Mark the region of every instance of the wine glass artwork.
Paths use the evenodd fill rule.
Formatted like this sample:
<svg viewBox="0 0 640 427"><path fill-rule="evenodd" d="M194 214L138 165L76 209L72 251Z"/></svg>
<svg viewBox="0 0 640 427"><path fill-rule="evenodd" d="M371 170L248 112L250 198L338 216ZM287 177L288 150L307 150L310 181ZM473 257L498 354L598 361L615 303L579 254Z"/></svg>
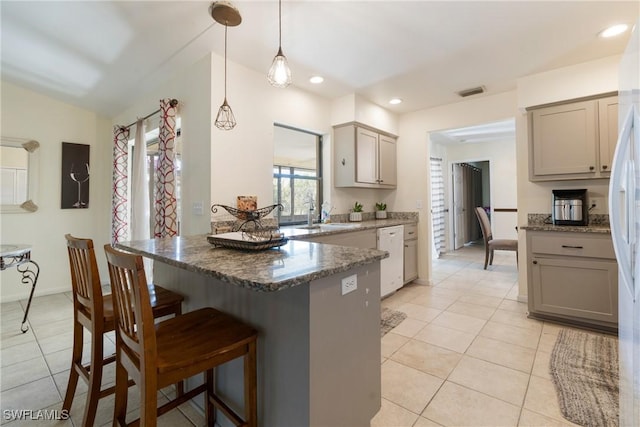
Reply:
<svg viewBox="0 0 640 427"><path fill-rule="evenodd" d="M77 183L78 195L77 201L72 205L75 208L82 208L86 207L88 203L82 201L81 195L81 191L82 183L87 182L90 176L89 163L84 163L79 165L73 164L71 166L70 175L71 179Z"/></svg>
<svg viewBox="0 0 640 427"><path fill-rule="evenodd" d="M61 209L88 209L90 202L90 145L74 143L62 142L62 162L60 171L61 175Z"/></svg>

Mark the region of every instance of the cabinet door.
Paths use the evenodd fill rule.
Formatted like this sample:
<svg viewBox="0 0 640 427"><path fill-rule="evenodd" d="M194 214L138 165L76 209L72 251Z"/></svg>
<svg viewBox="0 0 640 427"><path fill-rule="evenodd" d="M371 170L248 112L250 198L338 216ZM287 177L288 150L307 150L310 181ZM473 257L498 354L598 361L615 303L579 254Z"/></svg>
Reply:
<svg viewBox="0 0 640 427"><path fill-rule="evenodd" d="M396 186L397 184L396 150L396 139L382 135L379 135L379 184L383 185Z"/></svg>
<svg viewBox="0 0 640 427"><path fill-rule="evenodd" d="M586 177L597 172L596 167L596 109L597 101L592 100L538 109L532 112L532 134L533 176L576 174L582 174Z"/></svg>
<svg viewBox="0 0 640 427"><path fill-rule="evenodd" d="M357 128L356 141L356 181L363 183L377 184L377 162L378 134L363 128Z"/></svg>
<svg viewBox="0 0 640 427"><path fill-rule="evenodd" d="M598 100L599 114L599 139L600 161L600 171L606 173L610 172L617 141L618 137L618 97L614 96Z"/></svg>
<svg viewBox="0 0 640 427"><path fill-rule="evenodd" d="M417 240L408 240L404 242L404 282L405 284L417 278L418 277L417 258Z"/></svg>
<svg viewBox="0 0 640 427"><path fill-rule="evenodd" d="M534 257L531 264L532 272L533 310L540 313L554 314L576 318L578 320L589 319L617 324L618 311L617 265L616 261L605 261L589 259L556 258Z"/></svg>

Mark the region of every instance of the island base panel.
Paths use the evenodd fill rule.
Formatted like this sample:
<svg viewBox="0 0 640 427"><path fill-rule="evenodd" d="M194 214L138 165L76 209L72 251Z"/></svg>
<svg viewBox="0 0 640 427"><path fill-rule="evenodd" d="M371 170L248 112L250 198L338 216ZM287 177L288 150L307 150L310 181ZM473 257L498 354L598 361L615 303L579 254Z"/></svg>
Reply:
<svg viewBox="0 0 640 427"><path fill-rule="evenodd" d="M381 393L380 364L381 357L379 324L380 314L379 261L341 273L275 292L259 292L236 286L213 278L156 261L154 267L154 283L184 294L183 313L207 306L222 310L248 323L259 331L258 346L258 413L260 426L344 425L355 426L368 426L371 419L379 410ZM216 386L219 393L231 402L231 407L243 412L242 360L237 360L219 367L216 373ZM342 296L341 279L357 274L357 290ZM188 388L202 383L202 377L188 380ZM221 415L216 422L223 426L229 425ZM202 409L203 403L201 398L194 401Z"/></svg>

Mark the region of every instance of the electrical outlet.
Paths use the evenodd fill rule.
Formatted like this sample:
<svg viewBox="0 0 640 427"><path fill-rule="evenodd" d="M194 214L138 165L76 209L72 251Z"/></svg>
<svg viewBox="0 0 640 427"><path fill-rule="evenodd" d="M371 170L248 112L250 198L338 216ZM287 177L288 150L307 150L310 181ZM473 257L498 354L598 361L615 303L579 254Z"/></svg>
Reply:
<svg viewBox="0 0 640 427"><path fill-rule="evenodd" d="M342 295L345 295L356 290L357 288L357 275L353 274L355 275L352 275L342 279Z"/></svg>
<svg viewBox="0 0 640 427"><path fill-rule="evenodd" d="M204 206L202 201L194 201L192 205L192 214L195 215L203 215L204 213Z"/></svg>

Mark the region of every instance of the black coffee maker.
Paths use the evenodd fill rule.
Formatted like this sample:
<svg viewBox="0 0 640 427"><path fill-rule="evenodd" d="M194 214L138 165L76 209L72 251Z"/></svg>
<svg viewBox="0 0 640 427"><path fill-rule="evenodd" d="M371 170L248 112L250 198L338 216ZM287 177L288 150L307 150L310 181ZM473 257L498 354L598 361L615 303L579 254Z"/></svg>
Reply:
<svg viewBox="0 0 640 427"><path fill-rule="evenodd" d="M553 190L552 213L553 225L561 225L584 226L588 225L588 212L587 189L574 189L572 190Z"/></svg>

